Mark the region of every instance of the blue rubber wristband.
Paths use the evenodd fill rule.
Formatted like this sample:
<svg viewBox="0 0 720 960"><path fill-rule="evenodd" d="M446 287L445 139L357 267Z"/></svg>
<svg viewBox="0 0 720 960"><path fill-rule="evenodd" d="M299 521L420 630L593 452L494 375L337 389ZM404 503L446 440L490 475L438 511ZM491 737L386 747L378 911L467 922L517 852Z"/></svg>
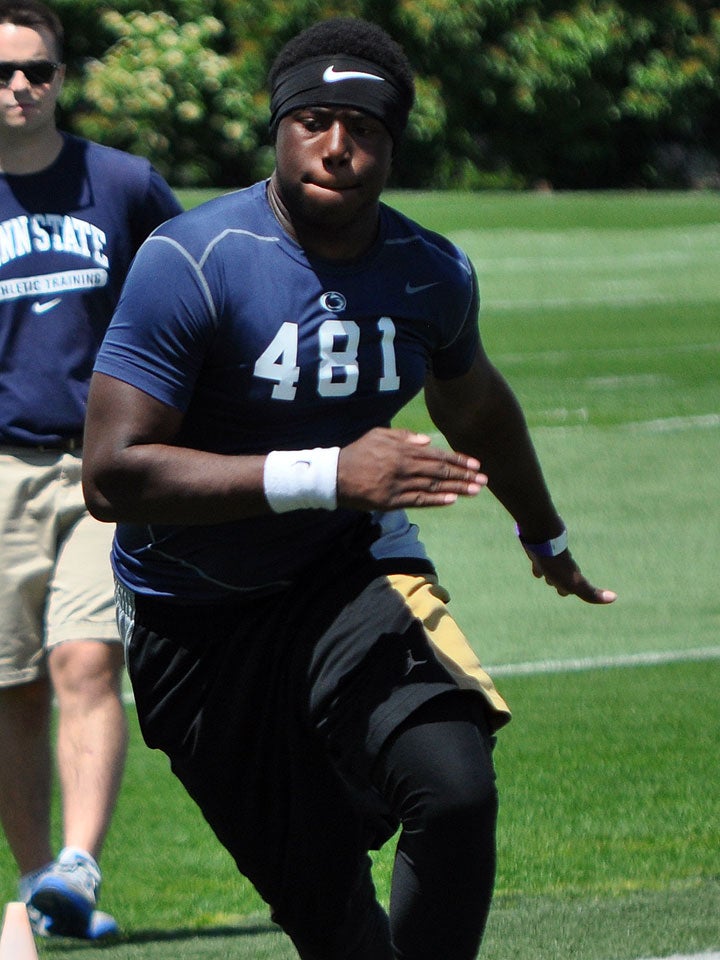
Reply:
<svg viewBox="0 0 720 960"><path fill-rule="evenodd" d="M518 526L516 525L516 533L526 550L539 557L554 557L565 551L568 547L568 538L567 529L564 528L558 536L540 543L529 543L524 539Z"/></svg>

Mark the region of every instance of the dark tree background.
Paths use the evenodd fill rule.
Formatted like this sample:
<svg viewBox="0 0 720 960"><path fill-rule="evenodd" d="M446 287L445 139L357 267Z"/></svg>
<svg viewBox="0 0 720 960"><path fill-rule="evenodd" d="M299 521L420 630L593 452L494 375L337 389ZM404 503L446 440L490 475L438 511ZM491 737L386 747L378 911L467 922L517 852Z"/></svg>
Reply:
<svg viewBox="0 0 720 960"><path fill-rule="evenodd" d="M289 37L316 20L335 15L361 16L381 24L404 46L417 72L418 98L405 143L394 167L394 185L411 188L526 188L547 185L556 188L720 188L720 4L679 0L580 0L355 0L172 0L161 8L144 0L119 0L110 8L91 0L54 0L67 29L66 57L70 72L62 102L63 125L80 134L148 156L174 185L239 186L269 173L273 159L267 135L268 100L264 80L272 58Z"/></svg>

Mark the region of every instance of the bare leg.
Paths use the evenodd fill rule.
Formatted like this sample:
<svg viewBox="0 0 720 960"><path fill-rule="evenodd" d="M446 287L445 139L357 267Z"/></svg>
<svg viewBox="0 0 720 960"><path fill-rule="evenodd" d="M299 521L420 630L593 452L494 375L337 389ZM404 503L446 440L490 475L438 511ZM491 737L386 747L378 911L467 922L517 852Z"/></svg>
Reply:
<svg viewBox="0 0 720 960"><path fill-rule="evenodd" d="M50 843L50 797L52 773L50 747L50 688L47 679L35 682L0 689L0 821L21 875L37 870L53 859Z"/></svg>
<svg viewBox="0 0 720 960"><path fill-rule="evenodd" d="M58 732L57 753L63 808L64 845L87 851L98 860L115 806L122 778L127 746L127 722L121 699L121 684L123 657L121 645L96 641L70 641L51 649L49 657L50 672L58 705Z"/></svg>

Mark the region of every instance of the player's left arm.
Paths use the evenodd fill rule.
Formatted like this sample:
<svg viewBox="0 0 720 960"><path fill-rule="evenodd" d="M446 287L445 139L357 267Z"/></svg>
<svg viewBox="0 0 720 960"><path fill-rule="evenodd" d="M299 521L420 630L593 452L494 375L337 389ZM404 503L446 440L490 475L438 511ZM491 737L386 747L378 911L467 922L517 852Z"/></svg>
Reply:
<svg viewBox="0 0 720 960"><path fill-rule="evenodd" d="M425 387L426 403L433 422L446 438L453 449L478 459L490 490L515 520L525 544L538 545L557 540L563 536L565 527L552 499L520 405L512 389L479 346L471 367L464 375L450 379L441 379L429 373ZM544 556L526 548L535 577L543 578L563 596L573 594L590 603L608 604L617 598L614 592L593 587L583 575L567 548L554 555Z"/></svg>

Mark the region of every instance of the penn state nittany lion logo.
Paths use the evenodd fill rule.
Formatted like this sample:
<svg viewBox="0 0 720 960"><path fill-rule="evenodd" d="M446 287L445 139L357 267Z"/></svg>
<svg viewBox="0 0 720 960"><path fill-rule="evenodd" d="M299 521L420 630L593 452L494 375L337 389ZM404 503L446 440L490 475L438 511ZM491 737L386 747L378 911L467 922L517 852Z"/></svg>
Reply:
<svg viewBox="0 0 720 960"><path fill-rule="evenodd" d="M334 291L328 291L323 294L320 299L320 303L323 308L333 313L341 312L345 309L347 304L346 299L341 293Z"/></svg>

